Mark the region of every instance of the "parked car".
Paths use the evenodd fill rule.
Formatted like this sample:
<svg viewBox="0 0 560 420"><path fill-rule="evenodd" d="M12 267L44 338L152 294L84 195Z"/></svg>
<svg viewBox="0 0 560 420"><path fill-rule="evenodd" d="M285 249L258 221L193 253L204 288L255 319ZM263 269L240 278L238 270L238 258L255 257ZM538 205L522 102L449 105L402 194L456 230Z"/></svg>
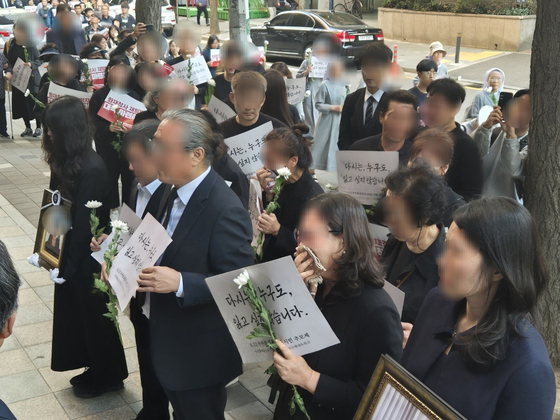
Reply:
<svg viewBox="0 0 560 420"><path fill-rule="evenodd" d="M0 52L3 52L5 44L8 44L9 39L13 37L13 26L18 17L28 14L23 9L9 8L7 9L0 9Z"/></svg>
<svg viewBox="0 0 560 420"><path fill-rule="evenodd" d="M172 31L176 23L174 11L173 7L168 0L159 0L161 5L162 25L163 29L167 32ZM116 16L121 13L121 0L113 0L110 4L110 15L117 17ZM129 1L129 14L135 18L135 0L131 0L133 1Z"/></svg>
<svg viewBox="0 0 560 420"><path fill-rule="evenodd" d="M262 26L251 28L251 37L254 44L258 46L263 46L266 39L269 43L267 49L267 56L304 59L306 49L312 46L315 39L322 34L333 34L341 41L341 55L349 60L353 60L358 54L361 49L371 42L384 42L383 30L369 26L361 20L347 13L327 11L284 11Z"/></svg>

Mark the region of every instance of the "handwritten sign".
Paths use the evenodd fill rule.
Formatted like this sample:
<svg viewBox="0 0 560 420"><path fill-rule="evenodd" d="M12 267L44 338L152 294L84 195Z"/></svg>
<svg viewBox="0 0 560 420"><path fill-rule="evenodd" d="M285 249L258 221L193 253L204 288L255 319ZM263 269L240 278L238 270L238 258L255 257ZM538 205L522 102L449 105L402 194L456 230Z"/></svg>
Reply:
<svg viewBox="0 0 560 420"><path fill-rule="evenodd" d="M220 123L232 117L236 116L236 113L225 103L214 96L212 96L208 104L208 108L212 114L216 119L218 123Z"/></svg>
<svg viewBox="0 0 560 420"><path fill-rule="evenodd" d="M302 77L303 78L285 79L286 84L287 96L288 103L294 105L303 101L305 97L306 87L306 78Z"/></svg>
<svg viewBox="0 0 560 420"><path fill-rule="evenodd" d="M128 224L129 233L121 233L121 234L117 242L117 250L120 251L134 233L141 223L142 219L136 215L137 214L124 203L118 219ZM101 250L92 253L91 256L101 264L104 262L104 255L113 239L115 235L114 229L101 245Z"/></svg>
<svg viewBox="0 0 560 420"><path fill-rule="evenodd" d="M88 66L89 78L93 85L94 89L101 89L104 85L105 72L109 61L105 59L88 59Z"/></svg>
<svg viewBox="0 0 560 420"><path fill-rule="evenodd" d="M262 163L260 159L260 152L264 141L264 137L273 129L272 123L270 121L244 133L231 137L225 139L225 143L229 148L228 152L232 158L236 161L244 173L249 177L254 176L257 170L262 167Z"/></svg>
<svg viewBox="0 0 560 420"><path fill-rule="evenodd" d="M311 59L312 69L308 76L311 78L318 78L323 79L325 76L329 62L330 61L323 61L312 55Z"/></svg>
<svg viewBox="0 0 560 420"><path fill-rule="evenodd" d="M102 105L97 115L112 123L118 121L113 108L115 105L119 107L119 112L122 116L119 121L121 121L126 129L130 129L133 124L135 116L139 113L146 110L145 106L140 102L125 94L117 93L111 90Z"/></svg>
<svg viewBox="0 0 560 420"><path fill-rule="evenodd" d="M300 356L321 350L339 343L338 339L327 322L302 281L291 257L287 256L267 263L247 267L250 278L269 314L275 334L281 340L296 354ZM244 270L240 269L231 272L207 278L206 282L242 357L244 363L260 362L272 360L272 350L267 346L268 338L246 339L247 335L257 326L258 318L253 312L244 293L232 280Z"/></svg>
<svg viewBox="0 0 560 420"><path fill-rule="evenodd" d="M10 80L11 85L19 90L24 93L26 92L30 77L31 77L32 69L25 65L24 61L18 58L13 68L12 77Z"/></svg>
<svg viewBox="0 0 560 420"><path fill-rule="evenodd" d="M374 243L374 248L373 252L377 259L380 260L384 248L387 241L387 236L390 234L389 229L384 226L379 225L370 223L369 225L370 231L373 237Z"/></svg>
<svg viewBox="0 0 560 420"><path fill-rule="evenodd" d="M210 61L208 64L208 66L213 67L217 67L219 64L221 60L220 51L220 49L211 49L210 52Z"/></svg>
<svg viewBox="0 0 560 420"><path fill-rule="evenodd" d="M338 191L352 196L358 200L362 205L372 205L378 201L382 195L382 190L385 185L385 177L391 172L398 168L398 152L356 151L336 151L337 162L338 184Z"/></svg>
<svg viewBox="0 0 560 420"><path fill-rule="evenodd" d="M172 240L163 227L149 212L119 254L115 257L109 276L109 281L118 298L120 310L124 310L133 296L135 296L138 285L137 280L140 273L144 268L153 266L171 242Z"/></svg>
<svg viewBox="0 0 560 420"><path fill-rule="evenodd" d="M36 13L37 11L37 6L25 6L24 9L26 12L31 13Z"/></svg>
<svg viewBox="0 0 560 420"><path fill-rule="evenodd" d="M84 105L87 111L89 108L89 103L92 95L91 93L79 91L60 86L56 84L51 81L49 84L48 96L47 97L48 103L50 103L55 99L62 96L71 96L76 97L81 100Z"/></svg>
<svg viewBox="0 0 560 420"><path fill-rule="evenodd" d="M264 210L264 206L262 198L262 190L259 181L251 177L250 181L249 204L248 209L252 224L253 229L253 233L252 246L257 246L257 242L260 232L258 229L258 217L262 214Z"/></svg>
<svg viewBox="0 0 560 420"><path fill-rule="evenodd" d="M191 84L195 85L199 85L207 82L207 80L211 78L211 74L207 64L203 56L197 56L173 65L173 68L178 77L188 80ZM189 75L189 62L191 66L190 74L190 78Z"/></svg>

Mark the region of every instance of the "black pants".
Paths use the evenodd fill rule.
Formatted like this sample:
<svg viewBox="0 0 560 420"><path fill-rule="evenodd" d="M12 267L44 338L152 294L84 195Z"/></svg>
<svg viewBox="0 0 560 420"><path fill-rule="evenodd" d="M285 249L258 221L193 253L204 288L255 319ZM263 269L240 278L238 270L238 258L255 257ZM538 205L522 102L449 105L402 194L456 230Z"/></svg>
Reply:
<svg viewBox="0 0 560 420"><path fill-rule="evenodd" d="M202 6L198 6L197 4L197 24L200 25L200 18L202 14L203 13L204 13L206 21L206 24L208 24L209 20L207 5Z"/></svg>
<svg viewBox="0 0 560 420"><path fill-rule="evenodd" d="M122 196L125 202L131 195L131 190L134 177L133 173L129 170L129 162L121 155L123 154L116 151L111 143L113 138L96 139L95 143L97 152L103 160L109 172L109 184L110 196L108 205L113 209L120 206L120 202L118 182L120 176L122 187Z"/></svg>
<svg viewBox="0 0 560 420"><path fill-rule="evenodd" d="M1 134L7 133L7 122L5 104L5 97L4 99L0 99L0 133L3 133Z"/></svg>
<svg viewBox="0 0 560 420"><path fill-rule="evenodd" d="M25 113L23 117L26 128L31 128L31 126L30 122L32 121L33 117L33 113L32 111L35 104L34 100L29 96L25 98L27 107L26 108L27 112ZM36 122L36 128L41 128L41 121L37 117Z"/></svg>
<svg viewBox="0 0 560 420"><path fill-rule="evenodd" d="M177 420L224 420L224 414L227 398L226 383L222 383L205 388L186 391L173 391L166 389L167 395L173 407L174 415Z"/></svg>
<svg viewBox="0 0 560 420"><path fill-rule="evenodd" d="M143 407L138 415L137 419L142 420L169 420L169 400L154 371L149 344L149 320L142 314L141 305L138 299L132 299L130 306L131 315L130 317L134 325L142 389L142 395Z"/></svg>

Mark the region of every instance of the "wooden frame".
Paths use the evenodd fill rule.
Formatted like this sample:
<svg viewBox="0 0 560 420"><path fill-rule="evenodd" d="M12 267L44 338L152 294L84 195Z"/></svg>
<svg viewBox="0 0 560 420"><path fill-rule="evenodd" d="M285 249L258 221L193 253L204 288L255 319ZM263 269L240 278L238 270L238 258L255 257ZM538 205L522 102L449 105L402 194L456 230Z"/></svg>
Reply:
<svg viewBox="0 0 560 420"><path fill-rule="evenodd" d="M370 420L393 419L406 420L415 418L421 420L466 420L464 417L406 370L389 356L382 355L378 363L353 420Z"/></svg>
<svg viewBox="0 0 560 420"><path fill-rule="evenodd" d="M49 207L44 208L47 204L52 203L53 190L45 189L43 197L38 225L34 250L39 256L39 264L46 269L58 268L62 257L65 235L61 235L59 238L54 238L45 230L43 222L44 213ZM71 208L71 201L61 197L61 206L65 207L70 214Z"/></svg>

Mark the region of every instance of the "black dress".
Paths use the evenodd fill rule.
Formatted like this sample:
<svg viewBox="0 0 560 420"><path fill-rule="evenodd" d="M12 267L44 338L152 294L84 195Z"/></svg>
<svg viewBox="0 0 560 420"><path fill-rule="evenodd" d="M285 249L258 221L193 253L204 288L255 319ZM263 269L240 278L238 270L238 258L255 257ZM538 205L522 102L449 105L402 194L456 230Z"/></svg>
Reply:
<svg viewBox="0 0 560 420"><path fill-rule="evenodd" d="M401 358L403 334L397 309L388 294L382 289L366 286L357 297L336 300L329 297L322 298L323 286L320 284L315 301L341 343L303 357L309 366L321 375L314 395L302 389L297 389L304 400L306 409L312 420L351 420L354 415L380 356L385 353L399 362ZM287 407L292 396L291 387L282 382L280 388L280 393L274 415L274 420L303 420L305 417L298 408L292 418Z"/></svg>
<svg viewBox="0 0 560 420"><path fill-rule="evenodd" d="M105 203L108 197L107 187L108 175L104 162L91 148L83 158L81 165L81 174L75 185L72 199L72 228L65 236L59 277L64 278L66 282L55 285L52 356L51 368L55 371L68 371L89 366L92 375L94 386L103 387L114 385L125 379L128 375L124 351L114 324L103 315L107 310L106 304L108 300L106 295L94 292L93 279L92 275L100 271L100 266L90 255L91 234L89 224L90 210L84 206L88 200L96 200ZM108 206L105 205L97 211L102 227L108 223ZM57 189L59 182L54 176L51 180L51 189Z"/></svg>
<svg viewBox="0 0 560 420"><path fill-rule="evenodd" d="M301 212L306 202L312 198L324 192L320 185L313 179L310 173L306 170L297 182L290 184L285 184L280 194L278 201L279 207L274 212L281 226L277 236L269 235L265 235L265 239L263 247L263 261L269 261L294 254L297 244L294 232L298 224ZM265 209L268 203L263 192L263 198Z"/></svg>
<svg viewBox="0 0 560 420"><path fill-rule="evenodd" d="M109 182L105 187L109 189L110 193L107 202L111 209L116 208L120 206L120 201L118 187L119 176L121 177L122 189L122 196L126 200L130 195L132 182L134 177L129 168L129 164L123 156L114 149L112 142L118 140L117 135L109 130L110 124L108 121L97 115L110 90L110 86L105 86L94 92L91 98L88 112L95 126L95 131L94 138L97 152L102 158L109 172ZM139 100L138 96L133 91L127 94L134 99Z"/></svg>

